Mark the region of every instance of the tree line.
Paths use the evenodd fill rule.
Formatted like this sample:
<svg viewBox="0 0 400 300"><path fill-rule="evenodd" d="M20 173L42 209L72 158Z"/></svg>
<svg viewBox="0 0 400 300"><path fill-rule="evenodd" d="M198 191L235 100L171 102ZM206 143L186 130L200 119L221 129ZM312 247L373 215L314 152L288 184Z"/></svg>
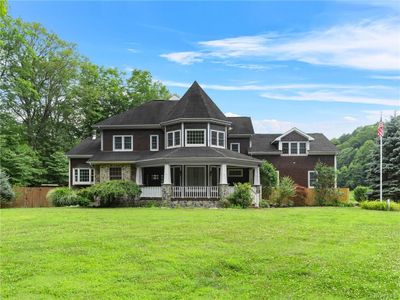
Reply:
<svg viewBox="0 0 400 300"><path fill-rule="evenodd" d="M136 69L128 74L117 69L97 65L78 53L75 44L62 40L54 33L49 32L40 23L29 23L19 19L15 19L4 13L0 17L0 129L0 164L2 171L8 175L12 184L17 185L30 186L46 183L65 184L68 177L67 160L64 154L83 138L89 135L93 124L150 100L170 98L170 93L166 87L159 82L154 81L150 72Z"/></svg>
<svg viewBox="0 0 400 300"><path fill-rule="evenodd" d="M379 190L380 184L379 169L380 159L379 140L377 136L377 124L359 127L350 134L346 134L331 141L337 146L339 153L337 157L338 179L338 185L342 187L348 187L352 190L358 186L364 186L370 188L369 199L379 199ZM400 116L395 115L389 119L385 124L383 143L383 195L385 199L400 200Z"/></svg>

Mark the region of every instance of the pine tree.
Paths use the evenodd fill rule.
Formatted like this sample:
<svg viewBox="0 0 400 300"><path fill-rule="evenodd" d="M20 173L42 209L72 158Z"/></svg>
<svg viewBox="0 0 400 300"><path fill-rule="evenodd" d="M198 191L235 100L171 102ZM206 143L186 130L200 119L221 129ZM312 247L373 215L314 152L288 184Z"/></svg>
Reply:
<svg viewBox="0 0 400 300"><path fill-rule="evenodd" d="M385 130L383 140L383 162L382 166L383 172L383 198L385 199L389 198L393 200L400 201L400 116L392 117L390 121L385 124ZM372 189L370 196L371 199L379 199L380 183L380 171L379 167L380 163L380 150L377 146L372 156L372 161L369 165L367 176L368 183ZM379 146L379 140L377 137L376 142Z"/></svg>

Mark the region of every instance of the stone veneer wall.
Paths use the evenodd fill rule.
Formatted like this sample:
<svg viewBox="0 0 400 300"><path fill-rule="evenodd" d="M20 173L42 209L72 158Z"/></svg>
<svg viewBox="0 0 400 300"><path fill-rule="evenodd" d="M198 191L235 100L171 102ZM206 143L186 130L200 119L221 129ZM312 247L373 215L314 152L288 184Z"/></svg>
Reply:
<svg viewBox="0 0 400 300"><path fill-rule="evenodd" d="M104 182L109 181L109 168L112 167L121 167L121 170L122 180L135 180L135 174L132 170L136 171L136 169L129 164L113 164L111 165L100 165L99 168L99 182ZM97 183L97 178L96 181Z"/></svg>

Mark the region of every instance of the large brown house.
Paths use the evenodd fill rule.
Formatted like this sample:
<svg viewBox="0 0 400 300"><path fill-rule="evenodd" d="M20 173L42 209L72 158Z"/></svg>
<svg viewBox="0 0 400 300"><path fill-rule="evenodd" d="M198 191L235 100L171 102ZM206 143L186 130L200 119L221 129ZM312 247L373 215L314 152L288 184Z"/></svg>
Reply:
<svg viewBox="0 0 400 300"><path fill-rule="evenodd" d="M234 182L250 182L254 187L254 201L258 203L260 188L260 175L259 166L263 160L268 160L277 168L280 177L289 176L302 186L312 187L315 180L314 168L317 162L321 161L331 166L336 166L336 148L322 133L307 134L295 128L283 134L255 134L250 117L226 117L199 85L195 81L181 99L176 101L154 100L93 125L100 133L100 137L95 136L86 139L67 153L70 163L69 186L84 186L106 181L119 179L132 180L142 186L142 198L187 199L217 199L230 193Z"/></svg>

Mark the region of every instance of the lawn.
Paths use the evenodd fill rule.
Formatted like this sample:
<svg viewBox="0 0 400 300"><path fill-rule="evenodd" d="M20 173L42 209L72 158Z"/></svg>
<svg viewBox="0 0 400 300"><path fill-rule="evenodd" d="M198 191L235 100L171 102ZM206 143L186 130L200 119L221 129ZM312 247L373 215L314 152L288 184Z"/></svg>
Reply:
<svg viewBox="0 0 400 300"><path fill-rule="evenodd" d="M53 208L31 209L1 209L1 298L30 299L72 298L77 299L113 299L117 298L136 299L182 299L205 298L223 299L298 298L338 299L343 298L373 298L400 299L400 213L362 210L357 208L311 208L226 210L134 208L106 209Z"/></svg>

